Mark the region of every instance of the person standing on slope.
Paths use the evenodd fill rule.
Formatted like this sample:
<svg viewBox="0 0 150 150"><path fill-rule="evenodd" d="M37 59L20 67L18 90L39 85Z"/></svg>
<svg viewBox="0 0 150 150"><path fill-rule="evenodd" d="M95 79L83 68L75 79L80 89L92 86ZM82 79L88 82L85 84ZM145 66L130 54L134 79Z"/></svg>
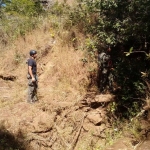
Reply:
<svg viewBox="0 0 150 150"><path fill-rule="evenodd" d="M27 102L32 103L36 102L37 100L37 89L38 85L37 84L37 65L36 63L37 51L33 50L30 50L29 55L30 53L30 57L27 62L28 66L28 73L27 77L28 81L28 97Z"/></svg>
<svg viewBox="0 0 150 150"><path fill-rule="evenodd" d="M106 52L103 52L98 55L98 63L99 67L97 68L99 68L98 75L99 73L98 77L99 75L98 79L99 77L98 81L99 79L98 85L100 92L104 92L105 91L106 93L107 87L108 85L109 87L109 91L111 87L112 88L110 84L111 84L111 71L113 70L111 58L110 54L111 50L110 46L109 48L108 46Z"/></svg>

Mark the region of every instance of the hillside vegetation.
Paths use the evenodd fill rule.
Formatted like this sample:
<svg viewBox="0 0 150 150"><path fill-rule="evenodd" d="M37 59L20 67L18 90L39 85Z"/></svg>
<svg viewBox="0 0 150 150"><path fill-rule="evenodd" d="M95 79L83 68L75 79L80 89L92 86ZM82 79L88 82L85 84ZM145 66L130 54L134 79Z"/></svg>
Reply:
<svg viewBox="0 0 150 150"><path fill-rule="evenodd" d="M20 1L14 0L11 1L3 0L0 3L0 90L1 93L0 98L0 139L0 149L5 150L19 149L26 150L89 150L107 150L112 149L117 150L122 149L126 149L130 150L134 149L138 150L142 149L147 150L149 143L149 105L149 39L149 9L150 3L137 0L133 2L109 1L90 1L84 0L73 1L55 2L48 8L44 10L39 1L21 0ZM112 93L102 94L99 91L97 85L97 71L98 73L97 58L98 52L105 50L107 45L111 47L114 66L115 81L114 85L116 90ZM31 105L26 102L27 94L27 66L26 62L29 56L29 52L32 48L38 51L38 57L37 59L39 84L38 91L39 102Z"/></svg>

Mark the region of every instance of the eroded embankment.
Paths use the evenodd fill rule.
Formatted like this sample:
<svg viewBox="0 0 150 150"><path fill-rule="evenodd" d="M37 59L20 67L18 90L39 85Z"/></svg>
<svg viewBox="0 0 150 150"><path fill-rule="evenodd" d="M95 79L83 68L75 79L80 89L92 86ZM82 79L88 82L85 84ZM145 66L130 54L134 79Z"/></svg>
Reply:
<svg viewBox="0 0 150 150"><path fill-rule="evenodd" d="M69 32L59 32L59 36L68 39L63 41L57 35L54 39L50 34L48 25L47 30L42 29L34 31L34 34L30 33L26 37L19 39L0 53L0 62L1 60L0 69L0 123L1 127L0 132L0 138L2 137L0 144L0 149L5 150L10 148L24 150L74 150L85 150L98 149L102 150L114 142L123 133L113 124L116 124L112 118L108 112L109 105L108 104L116 98L112 95L100 95L94 87L92 92L88 92L87 88L90 82L88 68L96 68L96 64L90 63L92 62L83 63L83 58L85 58L84 51L79 50L75 50L71 44L68 46L65 42L71 38ZM27 94L27 80L26 78L27 70L26 60L29 56L28 55L30 49L37 49L38 53L38 57L37 61L38 65L39 87L38 92L39 102L32 105L26 102ZM123 138L107 150L113 149L116 150L122 149L133 150L133 145L137 147L137 143L132 145L130 141L135 138L128 135L129 139ZM84 42L84 38L78 34L78 47L83 46L79 41Z"/></svg>
<svg viewBox="0 0 150 150"><path fill-rule="evenodd" d="M0 113L0 121L1 125L5 127L8 131L14 135L17 140L25 144L24 148L33 150L41 149L39 150L52 149L68 150L75 149L83 149L93 148L100 143L106 144L102 139L106 139L104 132L109 126L106 107L103 107L111 100L113 100L113 96L109 95L98 95L95 97L96 93L88 93L85 97L80 100L76 102L72 102L52 100L46 103L41 100L37 103L31 105L25 102L19 102L15 104L5 106L5 107L1 108Z"/></svg>

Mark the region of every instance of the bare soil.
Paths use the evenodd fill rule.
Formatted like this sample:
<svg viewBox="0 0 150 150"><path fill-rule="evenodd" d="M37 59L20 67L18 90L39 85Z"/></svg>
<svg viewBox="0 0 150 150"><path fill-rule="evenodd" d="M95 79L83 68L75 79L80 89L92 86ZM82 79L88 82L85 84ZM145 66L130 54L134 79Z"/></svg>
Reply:
<svg viewBox="0 0 150 150"><path fill-rule="evenodd" d="M33 104L30 104L23 100L21 100L15 103L11 103L12 99L9 98L14 96L13 92L15 89L15 85L13 90L11 86L13 86L13 81L0 80L1 82L1 90L3 90L3 94L1 96L0 122L1 126L4 126L7 131L16 137L17 140L21 142L22 140L25 147L25 149L32 150L38 150L36 149L43 150L49 149L71 150L86 149L90 148L94 145L99 144L104 137L100 137L102 132L106 129L108 125L107 121L106 110L103 106L104 102L99 102L97 99L98 96L107 99L107 101L113 97L110 95L97 95L94 101L93 96L97 93L88 93L84 98L79 101L75 102L67 101L59 101L51 99L43 101L39 99L39 101ZM7 89L8 98L2 100L2 96L6 95L5 89ZM20 134L24 136L19 137ZM91 95L91 97L88 96Z"/></svg>
<svg viewBox="0 0 150 150"><path fill-rule="evenodd" d="M30 104L25 101L21 100L15 103L8 103L2 106L0 110L0 117L1 131L3 126L11 135L13 135L17 141L14 148L18 148L21 150L85 150L94 150L98 149L107 150L134 150L132 149L141 150L150 150L148 139L140 143L133 145L132 142L132 138L128 136L123 138L121 137L112 143L106 143L112 140L111 138L114 138L113 135L109 137L106 134L105 130L112 128L109 116L107 113L107 106L109 102L114 100L114 96L109 94L104 95L93 92L89 92L77 102L71 101L63 101L51 99L48 100L43 98L34 104ZM13 82L11 81L0 80L1 86L6 88L8 93L13 97L12 90ZM42 91L39 90L39 96ZM17 143L23 143L18 146ZM5 103L4 99L1 104ZM8 101L12 101L9 97ZM5 147L0 147L3 150ZM12 145L9 146L12 147Z"/></svg>

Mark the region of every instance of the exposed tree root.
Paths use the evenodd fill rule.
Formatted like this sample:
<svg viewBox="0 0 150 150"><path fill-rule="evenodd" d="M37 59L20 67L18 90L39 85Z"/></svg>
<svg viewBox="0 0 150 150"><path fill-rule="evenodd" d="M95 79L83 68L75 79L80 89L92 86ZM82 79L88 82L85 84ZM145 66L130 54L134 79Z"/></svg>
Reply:
<svg viewBox="0 0 150 150"><path fill-rule="evenodd" d="M81 122L81 124L79 130L76 135L72 143L70 148L67 149L69 150L74 150L78 141L81 131L83 127L84 120L86 116L86 115L85 113Z"/></svg>
<svg viewBox="0 0 150 150"><path fill-rule="evenodd" d="M47 128L49 129L42 131L44 130L40 131L35 131L31 133L45 133L49 132L54 128L50 127L52 128Z"/></svg>
<svg viewBox="0 0 150 150"><path fill-rule="evenodd" d="M6 76L0 75L0 78L4 80L7 80L14 81L18 78L16 76L10 75Z"/></svg>

